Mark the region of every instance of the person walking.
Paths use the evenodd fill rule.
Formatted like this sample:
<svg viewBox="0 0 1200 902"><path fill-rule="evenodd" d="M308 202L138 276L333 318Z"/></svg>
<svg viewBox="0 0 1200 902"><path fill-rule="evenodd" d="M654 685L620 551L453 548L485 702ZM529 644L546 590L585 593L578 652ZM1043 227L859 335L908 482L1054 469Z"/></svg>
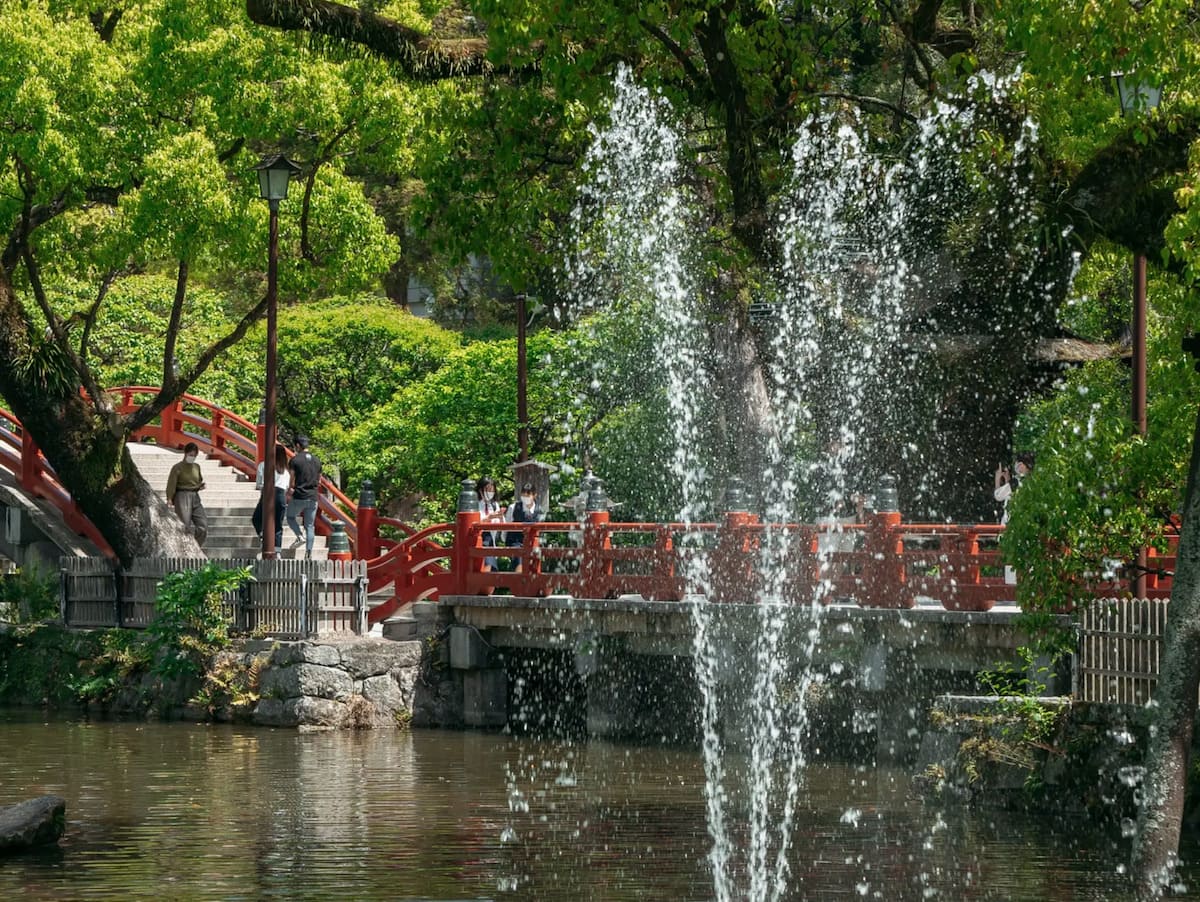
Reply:
<svg viewBox="0 0 1200 902"><path fill-rule="evenodd" d="M297 549L302 542L306 546L305 558L311 558L315 535L315 524L322 467L320 459L309 451L310 442L308 436L300 435L295 439L296 453L290 462L291 482L288 492L287 522L296 537L291 547ZM305 525L303 535L297 519L298 515Z"/></svg>
<svg viewBox="0 0 1200 902"><path fill-rule="evenodd" d="M190 442L185 445L183 460L173 465L169 473L166 490L167 502L173 506L181 521L200 546L204 545L208 532L207 516L199 494L206 488L198 458L198 447L196 443Z"/></svg>
<svg viewBox="0 0 1200 902"><path fill-rule="evenodd" d="M276 445L274 465L275 546L278 551L282 545L283 528L287 505L287 493L291 483L291 475L286 450L282 445ZM256 487L260 493L259 501L252 516L252 523L257 534L262 537L264 515L261 494L265 479L265 461L259 463L256 480Z"/></svg>

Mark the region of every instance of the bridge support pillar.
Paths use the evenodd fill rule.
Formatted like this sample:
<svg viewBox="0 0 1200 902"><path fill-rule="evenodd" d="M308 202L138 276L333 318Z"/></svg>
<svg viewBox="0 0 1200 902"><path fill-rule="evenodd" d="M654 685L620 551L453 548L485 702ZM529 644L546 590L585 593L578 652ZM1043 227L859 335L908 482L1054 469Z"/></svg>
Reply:
<svg viewBox="0 0 1200 902"><path fill-rule="evenodd" d="M507 677L503 668L467 670L463 676L463 717L465 725L471 727L504 727L508 721L507 699L508 689Z"/></svg>
<svg viewBox="0 0 1200 902"><path fill-rule="evenodd" d="M597 652L586 650L582 658L578 647L575 656L576 669L586 681L586 729L589 737L614 739L637 738L669 743L692 743L698 740L699 693L695 683L690 659L666 655L641 655L630 653L622 644L602 641ZM586 672L581 671L581 662L591 660Z"/></svg>
<svg viewBox="0 0 1200 902"><path fill-rule="evenodd" d="M454 625L449 628L449 662L452 669L463 670L463 722L468 727L504 727L508 721L508 680L504 668L491 666L491 647L479 630L470 626Z"/></svg>

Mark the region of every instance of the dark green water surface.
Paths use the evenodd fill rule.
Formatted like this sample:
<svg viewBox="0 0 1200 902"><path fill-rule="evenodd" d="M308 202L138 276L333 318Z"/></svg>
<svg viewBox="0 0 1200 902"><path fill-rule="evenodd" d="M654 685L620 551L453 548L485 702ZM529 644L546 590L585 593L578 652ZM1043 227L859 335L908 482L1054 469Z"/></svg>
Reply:
<svg viewBox="0 0 1200 902"><path fill-rule="evenodd" d="M298 734L294 731L203 725L49 719L27 712L0 712L0 805L51 792L67 798L68 832L57 849L0 860L0 900L275 899L451 900L460 899L632 900L712 899L701 760L695 751L598 743L568 744L475 733L432 731ZM791 885L784 899L1115 900L1130 898L1118 868L1128 851L1120 838L1093 833L1076 821L1049 822L1025 816L933 807L911 797L904 771L823 766L809 768L795 828Z"/></svg>

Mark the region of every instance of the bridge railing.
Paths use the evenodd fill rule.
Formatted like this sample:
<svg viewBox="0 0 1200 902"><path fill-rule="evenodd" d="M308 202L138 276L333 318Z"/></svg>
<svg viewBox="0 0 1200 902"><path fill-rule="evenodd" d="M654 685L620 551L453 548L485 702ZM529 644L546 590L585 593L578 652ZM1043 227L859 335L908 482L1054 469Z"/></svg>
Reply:
<svg viewBox="0 0 1200 902"><path fill-rule="evenodd" d="M14 474L17 484L31 496L44 499L60 511L65 525L75 533L86 537L102 551L111 555L111 548L100 533L81 511L23 425L8 411L0 409L0 465Z"/></svg>
<svg viewBox="0 0 1200 902"><path fill-rule="evenodd" d="M716 602L745 602L772 596L786 603L847 601L870 607L908 608L925 598L952 610L986 611L997 603L1014 601L1015 586L1005 580L997 540L1002 528L992 525L902 524L897 513L874 514L863 524L763 524L751 515L733 511L720 523L692 524L611 523L607 511L590 512L582 522L503 524L500 534L521 544L497 548L483 545L483 533L496 532L496 524L481 524L476 511L459 512L452 543L440 549L439 593L450 584L458 594L490 594L499 590L522 596L567 595L604 599L633 594L653 600L679 600L689 592L701 592ZM511 569L488 569L488 559L511 561ZM449 523L435 529L446 533Z"/></svg>
<svg viewBox="0 0 1200 902"><path fill-rule="evenodd" d="M317 529L328 535L334 522L343 520L354 558L366 560L371 592L390 592L390 600L371 613L376 621L407 602L448 594L507 592L529 596L560 594L599 598L632 595L664 600L682 598L688 591L703 591L717 602L776 597L791 603L844 600L867 606L908 607L927 599L952 610L983 610L1014 599L1014 585L1005 579L998 543L1003 528L995 524L904 524L896 511L873 514L860 524L764 524L744 510L732 510L717 524L610 523L606 509L589 513L584 521L480 526L469 483L464 485L457 521L417 531L401 521L379 516L369 481L364 484L357 504L326 479L322 482ZM252 477L265 452L263 427L193 395L182 395L136 435L173 448L194 441L212 457ZM0 463L14 472L24 489L59 506L68 525L107 550L101 536L81 513L19 422L10 414L0 410ZM1175 551L1172 544L1164 555L1151 553L1147 597L1168 597ZM127 386L111 390L118 413L129 414L160 392L155 386ZM482 544L486 531L521 537L518 548L489 548ZM1097 596L1121 594L1125 586L1098 582L1087 590ZM513 562L514 570L486 569L489 557Z"/></svg>

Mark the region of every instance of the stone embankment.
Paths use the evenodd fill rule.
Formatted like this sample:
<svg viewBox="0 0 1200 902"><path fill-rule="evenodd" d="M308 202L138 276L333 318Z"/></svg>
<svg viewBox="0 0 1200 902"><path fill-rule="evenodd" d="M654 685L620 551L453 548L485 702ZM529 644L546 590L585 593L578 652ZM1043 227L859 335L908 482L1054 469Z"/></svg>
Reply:
<svg viewBox="0 0 1200 902"><path fill-rule="evenodd" d="M422 643L366 639L353 641L281 643L259 652L263 661L258 684L259 699L249 720L254 723L268 726L337 728L350 726L362 728L403 725L411 720L417 679L421 665ZM254 656L254 649L246 649L245 656Z"/></svg>
<svg viewBox="0 0 1200 902"><path fill-rule="evenodd" d="M156 674L147 661L135 661L120 637L129 631L102 630L76 631L49 624L27 627L0 626L0 704L84 711L93 716L115 715L246 723L303 729L376 728L462 725L462 675L449 668L445 643L433 638L405 641L374 638L335 638L306 641L241 640L210 657L199 675L166 679Z"/></svg>

